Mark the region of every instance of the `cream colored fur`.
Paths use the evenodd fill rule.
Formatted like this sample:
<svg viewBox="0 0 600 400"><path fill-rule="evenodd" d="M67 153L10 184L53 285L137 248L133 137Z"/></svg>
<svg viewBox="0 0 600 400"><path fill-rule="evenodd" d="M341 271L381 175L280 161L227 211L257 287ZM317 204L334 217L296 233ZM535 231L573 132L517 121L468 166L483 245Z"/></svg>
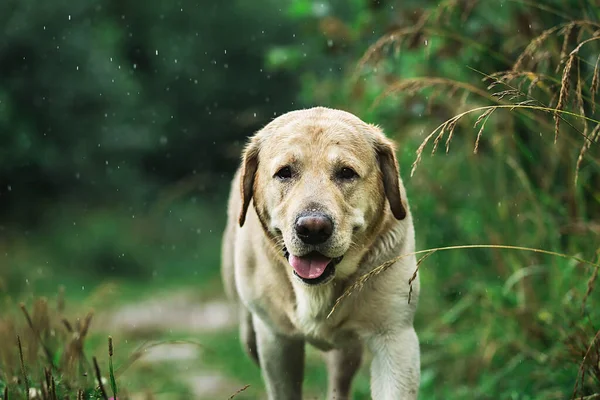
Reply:
<svg viewBox="0 0 600 400"><path fill-rule="evenodd" d="M352 379L360 364L363 345L372 352L371 375L371 397L376 400L417 399L420 370L419 342L413 327L413 319L419 297L419 280L413 281L412 301L408 304L409 280L416 268L415 256L406 256L384 272L366 282L365 286L344 300L330 318L326 318L336 299L359 277L382 263L400 255L415 252L413 225L405 190L399 175L393 143L377 128L346 112L319 107L289 113L277 118L256 134L245 149L242 164L233 181L228 207L228 221L223 240L223 278L227 294L239 306L241 339L248 352L260 364L269 400L301 399L304 364L304 345L309 343L326 352L329 377L328 399L349 399ZM320 285L309 285L295 276L284 251L300 256L310 249L295 236L293 226L298 214L316 206L332 218L335 228L331 238L318 250L328 257L344 257L336 267L333 279ZM358 179L341 182L334 177L342 166L352 167L358 174ZM274 176L285 165L293 166L294 178L283 183Z"/></svg>

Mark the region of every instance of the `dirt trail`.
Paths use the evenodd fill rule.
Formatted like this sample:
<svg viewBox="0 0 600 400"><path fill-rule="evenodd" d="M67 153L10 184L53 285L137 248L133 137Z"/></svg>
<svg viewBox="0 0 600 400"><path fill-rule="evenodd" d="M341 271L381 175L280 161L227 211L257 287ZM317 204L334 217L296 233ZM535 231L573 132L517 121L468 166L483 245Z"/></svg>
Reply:
<svg viewBox="0 0 600 400"><path fill-rule="evenodd" d="M152 332L153 336L159 336L162 331L167 335L171 332L203 333L218 332L235 328L236 321L235 309L221 297L203 301L189 292L178 292L128 304L110 311L99 314L96 319L96 331L103 331L113 334L117 332L126 336L142 335L146 332ZM209 365L202 366L201 348L192 344L164 344L147 350L139 362L143 364L170 364L176 375L194 394L194 398L199 400L221 398L224 393L231 393L243 385L211 369Z"/></svg>

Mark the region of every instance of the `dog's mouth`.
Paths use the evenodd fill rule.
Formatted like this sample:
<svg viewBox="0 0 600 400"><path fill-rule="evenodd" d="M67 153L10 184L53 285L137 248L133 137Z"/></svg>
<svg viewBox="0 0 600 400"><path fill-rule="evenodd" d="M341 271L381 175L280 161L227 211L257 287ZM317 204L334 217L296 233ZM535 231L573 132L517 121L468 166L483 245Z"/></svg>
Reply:
<svg viewBox="0 0 600 400"><path fill-rule="evenodd" d="M294 274L305 283L313 285L324 283L334 277L336 265L340 263L343 257L331 258L325 256L320 253L315 251L302 256L291 255L286 249L284 255L294 270Z"/></svg>

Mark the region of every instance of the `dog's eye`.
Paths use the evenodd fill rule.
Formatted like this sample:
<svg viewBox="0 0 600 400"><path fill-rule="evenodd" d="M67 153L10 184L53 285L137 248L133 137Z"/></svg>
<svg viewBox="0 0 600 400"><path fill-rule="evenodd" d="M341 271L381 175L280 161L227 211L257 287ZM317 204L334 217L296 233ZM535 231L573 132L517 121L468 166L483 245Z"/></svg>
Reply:
<svg viewBox="0 0 600 400"><path fill-rule="evenodd" d="M358 175L353 169L348 167L343 167L345 168L340 169L338 173L337 174L338 178L344 180L350 180L358 177Z"/></svg>
<svg viewBox="0 0 600 400"><path fill-rule="evenodd" d="M288 166L284 166L276 172L275 177L276 177L283 180L286 179L288 179L292 177L292 171L290 167Z"/></svg>

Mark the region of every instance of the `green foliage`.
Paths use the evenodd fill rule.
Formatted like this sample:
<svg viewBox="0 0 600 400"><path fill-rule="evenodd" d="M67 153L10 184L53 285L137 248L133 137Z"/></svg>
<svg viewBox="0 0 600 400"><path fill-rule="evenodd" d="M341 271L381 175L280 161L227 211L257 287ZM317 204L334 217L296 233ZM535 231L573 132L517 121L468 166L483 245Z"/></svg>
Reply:
<svg viewBox="0 0 600 400"><path fill-rule="evenodd" d="M0 201L6 218L21 225L36 226L42 209L32 199L54 203L70 197L94 205L116 202L142 203L155 195L159 183L192 175L193 171L202 171L207 182L231 171L238 157L239 141L262 125L273 115L289 108L294 93L278 88L293 85L292 74L267 73L263 67L263 54L268 46L291 39L290 28L279 23L280 13L271 0L228 5L209 2L179 1L177 5L158 1L141 8L138 2L105 0L74 4L68 1L52 1L39 6L33 1L9 0L0 3L0 22L5 29L0 48L0 160ZM17 206L22 202L29 204L29 209Z"/></svg>
<svg viewBox="0 0 600 400"><path fill-rule="evenodd" d="M366 3L353 14L337 18L338 30L346 34L332 43L332 32L313 37L314 42L330 41L326 52L314 53L304 66L302 101L346 109L380 125L400 143L401 170L407 185L421 249L464 244L510 244L557 251L596 260L600 233L595 222L599 219L600 155L593 131L600 126L594 98L599 43L595 39L600 15L590 2L561 2L539 3L515 1L493 2L446 1L425 6L420 2L388 2L374 10ZM423 290L417 323L422 345L423 369L422 398L474 398L489 399L569 398L573 392L586 396L598 392L598 344L593 344L599 318L594 281L598 270L591 266L537 254L494 249L448 251L427 259L421 269ZM482 112L467 114L453 126L444 121L476 107L507 104L512 108L495 109L489 118L472 127ZM528 106L547 107L575 113L573 117L562 116L556 145L553 112L538 112ZM519 57L542 31L563 24L517 64ZM423 140L441 124L446 124L431 137L446 154L429 157ZM591 40L575 54L577 62L571 74L563 75L570 52L587 39ZM566 76L570 79L570 101L561 106L559 100ZM316 62L337 67L338 72L327 75L309 67ZM421 162L411 179L408 174L418 158ZM323 19L312 17L313 24L323 23ZM344 44L334 51L336 41Z"/></svg>
<svg viewBox="0 0 600 400"><path fill-rule="evenodd" d="M174 282L201 283L218 275L220 237L225 217L225 196L244 138L279 112L320 104L345 109L381 127L400 144L398 154L421 249L466 244L507 244L544 249L597 261L600 238L600 154L598 150L600 109L597 103L600 13L592 0L542 1L506 0L502 1L448 0L439 2L371 0L216 2L140 2L103 0L78 4L57 0L40 4L27 0L9 0L0 3L0 23L6 28L0 46L0 289L5 293L36 293L65 283L73 297L84 298L103 282L118 280L137 295ZM594 340L600 315L596 267L542 254L496 249L465 249L434 254L421 264L422 295L416 322L422 345L422 397L429 399L564 399L600 393L600 345ZM206 356L210 366L253 386L236 398L252 398L262 393L259 372L241 351L234 332L203 336L203 343L215 350ZM318 394L324 390L324 371L317 359L308 360L307 391ZM132 380L135 385L159 381L169 388L177 385L167 368L142 371L146 379ZM363 370L355 385L355 399L368 396L368 376Z"/></svg>

